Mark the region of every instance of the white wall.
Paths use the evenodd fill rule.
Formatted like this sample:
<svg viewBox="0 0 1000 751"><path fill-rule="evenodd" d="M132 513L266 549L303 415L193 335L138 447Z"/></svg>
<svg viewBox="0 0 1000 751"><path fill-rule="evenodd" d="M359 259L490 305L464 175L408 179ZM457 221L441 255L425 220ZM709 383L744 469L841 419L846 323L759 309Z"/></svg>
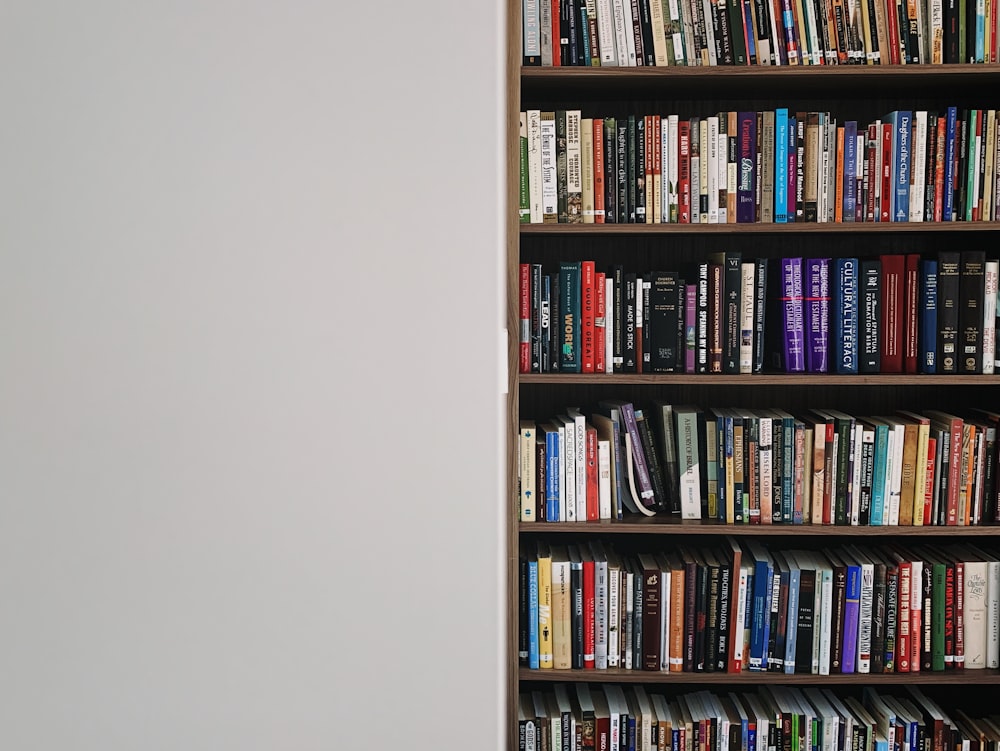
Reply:
<svg viewBox="0 0 1000 751"><path fill-rule="evenodd" d="M225 1L7 0L0 11L0 748L15 750L431 748L489 748L500 741L501 547L499 394L501 38L500 4L439 0L417 3Z"/></svg>

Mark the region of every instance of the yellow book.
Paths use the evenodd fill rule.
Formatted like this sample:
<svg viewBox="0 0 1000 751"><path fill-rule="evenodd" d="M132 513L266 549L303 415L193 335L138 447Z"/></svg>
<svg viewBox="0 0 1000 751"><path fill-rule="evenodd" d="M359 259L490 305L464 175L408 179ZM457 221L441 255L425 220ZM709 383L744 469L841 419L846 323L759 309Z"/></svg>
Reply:
<svg viewBox="0 0 1000 751"><path fill-rule="evenodd" d="M553 668L552 613L552 557L548 546L540 542L537 549L538 569L538 614L539 668Z"/></svg>

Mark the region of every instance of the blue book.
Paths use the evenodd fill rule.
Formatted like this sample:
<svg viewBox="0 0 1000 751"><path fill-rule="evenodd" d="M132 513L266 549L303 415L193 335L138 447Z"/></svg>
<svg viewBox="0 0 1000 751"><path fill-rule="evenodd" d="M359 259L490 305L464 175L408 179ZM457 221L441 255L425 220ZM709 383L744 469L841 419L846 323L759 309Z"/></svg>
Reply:
<svg viewBox="0 0 1000 751"><path fill-rule="evenodd" d="M528 625L529 669L539 669L539 645L538 622L538 560L528 560Z"/></svg>
<svg viewBox="0 0 1000 751"><path fill-rule="evenodd" d="M789 567L788 612L785 655L784 660L784 672L788 674L795 674L795 658L797 646L798 626L799 595L801 576L801 571L792 556L786 557Z"/></svg>
<svg viewBox="0 0 1000 751"><path fill-rule="evenodd" d="M844 134L845 150L843 184L843 194L844 198L843 211L843 222L854 222L857 205L856 182L858 172L857 153L857 121L845 121L844 126Z"/></svg>
<svg viewBox="0 0 1000 751"><path fill-rule="evenodd" d="M927 374L933 374L937 372L937 362L936 353L938 333L937 312L937 282L938 262L934 260L922 260L920 270L920 299L918 303L921 310L920 328L918 337L920 358L919 362L920 372Z"/></svg>
<svg viewBox="0 0 1000 751"><path fill-rule="evenodd" d="M884 424L874 424L875 432L874 465L874 474L871 497L870 526L881 526L886 501L885 490L887 475L887 454L889 434L888 426Z"/></svg>
<svg viewBox="0 0 1000 751"><path fill-rule="evenodd" d="M843 673L856 673L861 584L861 566L855 563L851 563L845 560L847 571L847 585L845 602L841 668Z"/></svg>
<svg viewBox="0 0 1000 751"><path fill-rule="evenodd" d="M956 175L955 174L955 160L957 111L957 107L948 107L946 121L946 136L944 156L944 188L942 221L955 221L954 192Z"/></svg>
<svg viewBox="0 0 1000 751"><path fill-rule="evenodd" d="M751 545L750 549L755 563L754 567L753 604L750 623L750 645L748 667L749 671L762 672L767 671L766 652L768 643L773 569L770 559L759 546Z"/></svg>
<svg viewBox="0 0 1000 751"><path fill-rule="evenodd" d="M637 751L636 719L635 715L630 714L628 717L628 738L627 745L628 751Z"/></svg>
<svg viewBox="0 0 1000 751"><path fill-rule="evenodd" d="M858 374L858 328L859 324L858 307L860 265L858 258L839 258L834 261L833 307L834 325L833 345L834 369L837 374Z"/></svg>
<svg viewBox="0 0 1000 751"><path fill-rule="evenodd" d="M545 423L538 427L545 437L546 457L546 490L545 521L552 522L559 521L560 507L561 498L560 493L561 468L559 460L559 453L560 447L558 430L553 423Z"/></svg>
<svg viewBox="0 0 1000 751"><path fill-rule="evenodd" d="M893 176L894 186L892 205L892 222L908 222L909 210L909 189L912 160L912 111L900 111L890 113L890 119L893 125L893 136L892 141L894 148Z"/></svg>
<svg viewBox="0 0 1000 751"><path fill-rule="evenodd" d="M747 751L757 751L756 723L749 727L747 736L748 738L747 747ZM745 5L749 8L749 3Z"/></svg>
<svg viewBox="0 0 1000 751"><path fill-rule="evenodd" d="M774 223L787 223L788 219L787 205L788 201L788 112L788 108L777 108L775 112L775 192Z"/></svg>

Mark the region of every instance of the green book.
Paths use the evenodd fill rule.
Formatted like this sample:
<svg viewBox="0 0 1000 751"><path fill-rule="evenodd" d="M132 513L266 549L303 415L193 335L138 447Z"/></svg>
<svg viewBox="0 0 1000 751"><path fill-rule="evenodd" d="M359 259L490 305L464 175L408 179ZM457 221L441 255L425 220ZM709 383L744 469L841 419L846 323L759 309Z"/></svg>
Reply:
<svg viewBox="0 0 1000 751"><path fill-rule="evenodd" d="M942 562L935 562L931 565L933 570L932 579L932 632L931 655L931 671L945 671L945 619L946 565Z"/></svg>

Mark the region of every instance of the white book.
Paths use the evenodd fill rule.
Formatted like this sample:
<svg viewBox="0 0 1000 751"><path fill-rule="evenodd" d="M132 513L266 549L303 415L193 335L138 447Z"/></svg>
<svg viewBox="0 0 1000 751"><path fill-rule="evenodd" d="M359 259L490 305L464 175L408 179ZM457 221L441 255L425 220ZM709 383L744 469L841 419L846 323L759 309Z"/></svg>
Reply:
<svg viewBox="0 0 1000 751"><path fill-rule="evenodd" d="M746 629L746 608L751 570L748 565L741 565L736 583L736 610L730 615L736 637L733 642L734 646L733 657L737 664L743 665L744 659L744 639L742 635Z"/></svg>
<svg viewBox="0 0 1000 751"><path fill-rule="evenodd" d="M911 175L909 217L909 222L922 222L924 217L926 166L927 130L927 111L919 110L914 113L914 121L915 125L913 143L913 154Z"/></svg>
<svg viewBox="0 0 1000 751"><path fill-rule="evenodd" d="M678 153L677 132L679 125L678 115L667 115L667 204L667 221L676 225L680 208L677 182L678 178Z"/></svg>
<svg viewBox="0 0 1000 751"><path fill-rule="evenodd" d="M528 171L529 211L530 223L537 224L543 221L542 201L541 142L541 127L540 110L527 110Z"/></svg>
<svg viewBox="0 0 1000 751"><path fill-rule="evenodd" d="M716 52L715 30L712 21L712 7L711 0L695 0L696 2L700 1L702 5L705 20L704 29L708 54L708 65L715 67L718 63Z"/></svg>
<svg viewBox="0 0 1000 751"><path fill-rule="evenodd" d="M542 0L522 0L522 10L524 18L522 42L522 49L524 57L539 57L541 53L541 40L539 35L540 17L540 9L539 4Z"/></svg>
<svg viewBox="0 0 1000 751"><path fill-rule="evenodd" d="M652 724L654 716L653 708L645 691L641 685L629 686L628 698L630 699L629 704L638 715L637 722L637 737L636 741L637 751L657 751L652 745Z"/></svg>
<svg viewBox="0 0 1000 751"><path fill-rule="evenodd" d="M558 210L556 154L556 123L552 112L546 112L547 117L541 118L541 184L542 206L542 219L543 223L546 217L555 217L549 221L557 221Z"/></svg>
<svg viewBox="0 0 1000 751"><path fill-rule="evenodd" d="M988 632L987 611L988 568L986 560L965 560L964 597L965 669L982 669L987 667L987 636Z"/></svg>
<svg viewBox="0 0 1000 751"><path fill-rule="evenodd" d="M573 475L575 483L574 497L575 501L575 520L583 522L587 520L587 472L586 468L587 460L586 438L587 426L585 415L577 408L567 408L567 414L574 424L573 434L575 442Z"/></svg>
<svg viewBox="0 0 1000 751"><path fill-rule="evenodd" d="M556 424L561 426L559 430L560 436L560 461L559 465L562 470L560 474L560 521L567 522L577 521L576 508L576 480L575 476L576 458L576 451L575 422L563 414L556 418Z"/></svg>
<svg viewBox="0 0 1000 751"><path fill-rule="evenodd" d="M853 472L849 488L848 499L850 510L850 524L857 527L860 523L860 504L862 473L862 458L864 442L864 425L856 422L853 429L854 437L852 442L853 452Z"/></svg>
<svg viewBox="0 0 1000 751"><path fill-rule="evenodd" d="M601 67L614 67L619 65L616 49L617 45L616 40L614 12L612 6L612 0L596 0L598 35Z"/></svg>
<svg viewBox="0 0 1000 751"><path fill-rule="evenodd" d="M930 49L930 62L933 64L942 64L944 61L943 44L944 26L943 11L944 5L943 0L930 0L930 34L931 38Z"/></svg>
<svg viewBox="0 0 1000 751"><path fill-rule="evenodd" d="M890 445L892 449L892 461L889 492L888 517L886 524L898 527L900 506L902 474L903 451L904 447L905 426L901 423L892 424L890 432Z"/></svg>
<svg viewBox="0 0 1000 751"><path fill-rule="evenodd" d="M709 116L706 128L708 153L707 170L708 224L719 224L719 202L718 198L719 182L719 171L718 164L720 155L718 150L719 120L718 116Z"/></svg>
<svg viewBox="0 0 1000 751"><path fill-rule="evenodd" d="M576 198L580 198L582 203L583 180L581 144L581 110L566 110L566 173L568 213L571 222L577 210L574 205Z"/></svg>
<svg viewBox="0 0 1000 751"><path fill-rule="evenodd" d="M759 437L758 446L760 472L759 483L759 500L761 512L761 522L767 524L772 523L773 509L773 418L760 414L758 426Z"/></svg>
<svg viewBox="0 0 1000 751"><path fill-rule="evenodd" d="M739 305L740 316L739 331L739 374L752 374L753 363L754 313L756 269L756 263L752 262L742 262L740 267L741 277Z"/></svg>
<svg viewBox="0 0 1000 751"><path fill-rule="evenodd" d="M661 573L660 584L660 638L661 652L660 670L665 672L669 671L669 652L670 630L671 599L670 595L671 579L671 572L669 563L662 553L656 556Z"/></svg>
<svg viewBox="0 0 1000 751"><path fill-rule="evenodd" d="M519 474L520 496L520 520L524 522L532 522L536 521L535 507L536 503L536 441L535 422L528 420L521 420L519 427Z"/></svg>
<svg viewBox="0 0 1000 751"><path fill-rule="evenodd" d="M675 413L680 479L681 513L682 519L701 519L701 486L700 482L701 468L698 444L698 409L686 406L675 407Z"/></svg>
<svg viewBox="0 0 1000 751"><path fill-rule="evenodd" d="M634 573L631 569L623 574L625 592L623 598L625 605L624 654L624 669L629 670L633 669L634 611L635 602L634 597Z"/></svg>
<svg viewBox="0 0 1000 751"><path fill-rule="evenodd" d="M632 56L633 62L629 63L628 40L631 34L631 19L630 10L628 17L629 22L626 30L625 0L609 0L612 7L612 14L617 63L618 67L627 67L631 64L634 65L634 41Z"/></svg>
<svg viewBox="0 0 1000 751"><path fill-rule="evenodd" d="M612 516L611 509L612 505L611 478L611 445L609 440L598 440L598 504L600 520L610 520Z"/></svg>
<svg viewBox="0 0 1000 751"><path fill-rule="evenodd" d="M551 66L553 61L552 17L552 3L539 0L535 0L535 2L540 2L539 9L540 28L541 62L541 66Z"/></svg>
<svg viewBox="0 0 1000 751"><path fill-rule="evenodd" d="M604 331L605 341L605 373L610 374L614 373L614 338L615 324L613 299L614 291L614 281L610 273L608 274L605 281L605 327Z"/></svg>
<svg viewBox="0 0 1000 751"><path fill-rule="evenodd" d="M820 598L819 658L818 673L824 675L830 675L831 651L832 597L833 591L833 584L832 567L821 557L817 555L816 562L817 579Z"/></svg>
<svg viewBox="0 0 1000 751"><path fill-rule="evenodd" d="M998 275L1000 275L1000 262L993 260L985 262L985 280L983 338L983 374L993 374L995 369L996 339L996 326L995 321L998 286Z"/></svg>
<svg viewBox="0 0 1000 751"><path fill-rule="evenodd" d="M595 604L595 668L599 670L608 669L608 635L609 589L608 562L602 546L597 542L592 546L591 553L594 560Z"/></svg>
<svg viewBox="0 0 1000 751"><path fill-rule="evenodd" d="M1000 668L1000 561L990 559L987 564L987 621L988 625L986 655L987 668Z"/></svg>
<svg viewBox="0 0 1000 751"><path fill-rule="evenodd" d="M699 120L699 137L700 151L699 168L696 174L692 166L692 183L697 175L698 179L699 189L699 223L709 223L710 218L707 201L704 207L706 211L702 211L700 196L704 194L707 199L709 167L711 154L708 135L709 130L707 117Z"/></svg>
<svg viewBox="0 0 1000 751"><path fill-rule="evenodd" d="M729 138L735 134L720 132L718 137L719 143L718 147L719 161L719 224L725 224L731 222L735 223L735 217L729 217L727 202L727 197L731 194L735 197L738 179L737 164L729 161Z"/></svg>
<svg viewBox="0 0 1000 751"><path fill-rule="evenodd" d="M627 0L623 0L622 5L622 9L625 32L626 52L627 63L629 67L634 67L638 66L637 57L638 52L635 46L635 39L633 31L635 19L633 17L631 3Z"/></svg>

